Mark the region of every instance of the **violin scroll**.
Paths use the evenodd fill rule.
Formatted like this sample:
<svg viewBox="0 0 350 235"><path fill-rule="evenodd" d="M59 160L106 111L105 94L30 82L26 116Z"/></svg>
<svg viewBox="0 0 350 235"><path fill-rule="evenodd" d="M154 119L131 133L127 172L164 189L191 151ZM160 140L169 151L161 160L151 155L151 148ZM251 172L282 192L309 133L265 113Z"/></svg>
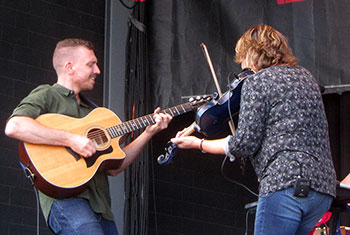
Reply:
<svg viewBox="0 0 350 235"><path fill-rule="evenodd" d="M157 159L157 162L161 165L165 165L170 163L176 152L177 148L177 144L174 143L170 141L168 141L167 145L165 148L165 154L161 154ZM213 97L208 95L203 95L205 96L201 96L191 97L189 100L192 106L192 108L199 108L203 105L209 102L213 99ZM192 134L194 131L194 127L195 123L193 122L190 126L186 128L183 134L185 136Z"/></svg>
<svg viewBox="0 0 350 235"><path fill-rule="evenodd" d="M161 165L166 165L170 163L174 156L177 149L177 144L174 143L170 141L168 141L167 146L165 148L165 154L160 155L157 159L157 162Z"/></svg>

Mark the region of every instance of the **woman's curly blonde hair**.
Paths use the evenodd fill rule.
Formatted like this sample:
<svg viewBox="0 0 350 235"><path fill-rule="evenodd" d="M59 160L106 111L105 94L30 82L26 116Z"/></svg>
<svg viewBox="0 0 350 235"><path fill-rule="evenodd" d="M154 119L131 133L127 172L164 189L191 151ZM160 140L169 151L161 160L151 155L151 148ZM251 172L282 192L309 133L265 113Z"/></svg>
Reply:
<svg viewBox="0 0 350 235"><path fill-rule="evenodd" d="M240 63L245 59L247 59L249 65L254 65L257 70L259 70L276 65L289 65L293 66L298 64L297 60L294 56L291 49L288 44L286 37L278 31L272 27L267 25L256 25L247 30L238 41L235 48L236 54L235 58L235 62Z"/></svg>

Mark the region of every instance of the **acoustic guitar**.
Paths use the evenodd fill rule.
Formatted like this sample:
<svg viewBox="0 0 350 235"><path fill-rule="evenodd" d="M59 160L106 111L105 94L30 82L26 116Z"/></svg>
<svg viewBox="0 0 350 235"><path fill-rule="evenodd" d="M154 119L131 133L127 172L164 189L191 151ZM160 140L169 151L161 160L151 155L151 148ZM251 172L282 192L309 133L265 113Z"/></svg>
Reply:
<svg viewBox="0 0 350 235"><path fill-rule="evenodd" d="M122 123L118 117L110 110L106 108L96 108L86 116L80 119L58 114L50 113L39 116L36 120L40 123L48 127L69 131L69 132L83 135L90 139L96 146L97 150L95 154L88 158L83 158L68 147L26 143L28 142L20 142L19 147L19 154L21 163L27 176L38 189L45 194L54 198L65 198L77 195L84 191L95 174L100 170L117 169L126 155L119 146L119 140L123 135L148 126L155 123L152 114L141 117ZM193 101L162 110L163 113L167 113L174 117L193 110L211 100L211 97L198 98Z"/></svg>

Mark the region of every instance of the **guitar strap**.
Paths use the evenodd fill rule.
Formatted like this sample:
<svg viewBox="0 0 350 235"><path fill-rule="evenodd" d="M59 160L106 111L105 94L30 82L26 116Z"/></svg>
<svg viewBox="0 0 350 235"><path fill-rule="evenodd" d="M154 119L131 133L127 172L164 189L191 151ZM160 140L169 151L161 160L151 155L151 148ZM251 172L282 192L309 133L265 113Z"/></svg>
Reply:
<svg viewBox="0 0 350 235"><path fill-rule="evenodd" d="M97 105L92 101L86 97L81 94L79 94L81 100L85 103L89 105L90 107L95 108L100 107Z"/></svg>

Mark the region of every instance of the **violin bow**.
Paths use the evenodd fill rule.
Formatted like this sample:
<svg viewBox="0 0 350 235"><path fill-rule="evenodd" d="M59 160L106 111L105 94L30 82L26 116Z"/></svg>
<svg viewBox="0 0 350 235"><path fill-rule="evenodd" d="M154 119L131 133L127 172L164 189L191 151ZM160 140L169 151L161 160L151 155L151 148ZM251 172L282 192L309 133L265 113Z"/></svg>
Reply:
<svg viewBox="0 0 350 235"><path fill-rule="evenodd" d="M204 43L201 43L200 46L205 57L206 58L215 83L219 96L222 97L223 93L222 95L221 89L219 85L218 81L213 65L211 61L211 59L206 46ZM232 133L233 136L235 133L235 127L232 121L230 119L229 122L229 126Z"/></svg>
<svg viewBox="0 0 350 235"><path fill-rule="evenodd" d="M167 147L165 147L165 154L161 154L157 159L157 160L160 165L164 165L169 164L174 156L177 149L178 148L176 144L168 140ZM210 58L206 45L202 42L200 45L203 52L206 58L211 72L219 95L221 98L223 95L216 76L215 71ZM195 128L196 122L194 121L189 127L185 128L185 129L181 136L188 136L192 134L195 130ZM230 119L228 122L232 135L236 134L235 133L235 128L233 123Z"/></svg>

